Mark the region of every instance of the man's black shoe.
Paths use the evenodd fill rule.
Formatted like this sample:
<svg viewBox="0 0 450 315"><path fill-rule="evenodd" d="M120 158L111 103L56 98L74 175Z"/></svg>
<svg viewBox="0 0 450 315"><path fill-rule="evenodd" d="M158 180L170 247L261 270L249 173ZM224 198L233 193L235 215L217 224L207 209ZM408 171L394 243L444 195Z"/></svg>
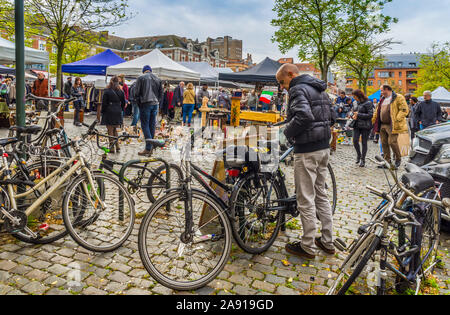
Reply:
<svg viewBox="0 0 450 315"><path fill-rule="evenodd" d="M287 252L298 257L309 260L314 260L316 256L314 255L312 255L303 250L303 249L300 242L294 242L296 243L288 244L287 244L285 248Z"/></svg>
<svg viewBox="0 0 450 315"><path fill-rule="evenodd" d="M321 240L321 238L316 238L315 241L316 246L326 253L330 255L334 255L336 252L336 250L334 249L329 249L324 246Z"/></svg>

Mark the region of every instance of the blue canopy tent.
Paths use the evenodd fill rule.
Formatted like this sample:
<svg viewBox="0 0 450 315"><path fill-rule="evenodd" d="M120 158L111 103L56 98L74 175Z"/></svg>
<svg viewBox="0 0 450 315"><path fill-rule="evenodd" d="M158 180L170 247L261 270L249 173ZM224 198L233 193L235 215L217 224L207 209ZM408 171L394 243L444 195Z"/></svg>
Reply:
<svg viewBox="0 0 450 315"><path fill-rule="evenodd" d="M369 98L372 102L375 99L377 99L379 102L381 98L381 90L378 90L377 92L367 98Z"/></svg>
<svg viewBox="0 0 450 315"><path fill-rule="evenodd" d="M99 54L89 58L69 64L63 65L62 68L63 73L79 74L90 75L106 75L106 70L108 67L123 63L126 61L120 57L110 50L109 49Z"/></svg>
<svg viewBox="0 0 450 315"><path fill-rule="evenodd" d="M16 70L13 68L11 68L0 65L0 75L14 75L16 74Z"/></svg>

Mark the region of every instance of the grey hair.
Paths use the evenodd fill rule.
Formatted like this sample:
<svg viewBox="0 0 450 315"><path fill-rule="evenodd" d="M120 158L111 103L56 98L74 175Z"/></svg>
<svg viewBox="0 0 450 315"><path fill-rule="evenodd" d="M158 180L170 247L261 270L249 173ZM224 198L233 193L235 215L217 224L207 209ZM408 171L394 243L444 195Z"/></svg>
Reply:
<svg viewBox="0 0 450 315"><path fill-rule="evenodd" d="M428 95L432 96L432 92L427 90L428 91L426 91L422 94L427 95Z"/></svg>

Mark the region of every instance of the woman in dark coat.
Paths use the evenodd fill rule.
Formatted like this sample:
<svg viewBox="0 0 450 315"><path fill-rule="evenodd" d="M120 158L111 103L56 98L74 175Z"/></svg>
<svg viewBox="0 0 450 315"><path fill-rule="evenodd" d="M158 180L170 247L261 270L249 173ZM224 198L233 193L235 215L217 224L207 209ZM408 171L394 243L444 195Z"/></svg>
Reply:
<svg viewBox="0 0 450 315"><path fill-rule="evenodd" d="M368 149L368 142L372 127L372 120L374 113L373 104L361 90L354 90L353 95L356 100L358 104L358 109L354 112L353 117L355 121L354 134L354 146L357 153L357 160L356 164L359 164L360 167L365 167L365 162ZM362 137L362 153L359 143Z"/></svg>
<svg viewBox="0 0 450 315"><path fill-rule="evenodd" d="M118 137L117 127L118 128L123 125L123 117L122 113L126 103L125 99L125 95L120 87L119 78L116 76L111 79L111 80L108 86L104 91L102 102L102 106L101 110L102 114L102 125L106 125L108 131L108 135L115 137ZM111 144L110 149L112 153L116 152L115 148ZM116 145L117 152L120 152L120 148L118 142Z"/></svg>

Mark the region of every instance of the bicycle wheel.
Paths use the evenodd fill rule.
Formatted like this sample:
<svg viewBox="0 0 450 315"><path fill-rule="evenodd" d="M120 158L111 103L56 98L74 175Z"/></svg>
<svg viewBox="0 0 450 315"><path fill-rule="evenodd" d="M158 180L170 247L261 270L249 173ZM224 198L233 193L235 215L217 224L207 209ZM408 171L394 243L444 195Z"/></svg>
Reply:
<svg viewBox="0 0 450 315"><path fill-rule="evenodd" d="M234 238L240 247L248 253L255 254L260 254L268 250L274 243L279 233L282 223L282 212L275 210L271 211L267 208L283 206L280 202L275 201L288 198L282 194L282 190L277 180L273 181L261 174L252 174L237 183L230 199L230 212L233 219L231 223ZM273 183L272 191L270 191L270 187Z"/></svg>
<svg viewBox="0 0 450 315"><path fill-rule="evenodd" d="M363 254L362 259L358 262L356 267L353 272L347 280L338 291L337 295L346 295L349 290L353 284L360 275L364 269L367 265L368 261L370 260L377 249L381 241L379 237L375 237L365 253Z"/></svg>
<svg viewBox="0 0 450 315"><path fill-rule="evenodd" d="M62 217L62 204L64 193L70 183L70 181L61 186L40 206L28 217L27 227L37 235L36 239L24 232L12 233L14 237L24 242L34 244L49 244L66 236L68 233L64 225ZM32 181L37 185L53 172L60 168L61 163L57 161L46 161L44 165L40 162L34 163L26 167L26 173L24 174L20 170L11 178L15 180ZM50 188L57 182L59 178L55 177L48 182L42 187L26 197L16 199L17 206L19 211L24 212ZM15 187L15 194L22 192L29 191L33 187L23 184Z"/></svg>
<svg viewBox="0 0 450 315"><path fill-rule="evenodd" d="M153 172L149 179L147 186L146 185L147 196L150 202L153 203L163 195L167 189L166 186L166 169L165 165L162 165L153 171ZM181 169L178 165L174 164L170 164L170 174L171 188L178 188L184 177L183 173Z"/></svg>
<svg viewBox="0 0 450 315"><path fill-rule="evenodd" d="M223 269L228 260L230 254L232 241L230 224L220 205L206 193L196 190L192 190L192 209L194 238L190 240L183 239L186 224L185 209L186 195L180 190L170 193L154 203L142 221L138 238L139 251L141 259L146 269L153 278L166 287L176 290L190 291L203 287L215 279Z"/></svg>
<svg viewBox="0 0 450 315"><path fill-rule="evenodd" d="M63 205L63 216L64 222L69 233L78 244L86 249L96 252L110 252L120 247L128 238L132 231L135 220L135 214L134 205L130 196L122 184L113 177L99 173L93 173L92 176L94 187L92 187L86 175L78 177L69 188L65 197ZM103 201L106 208L102 209L100 199Z"/></svg>
<svg viewBox="0 0 450 315"><path fill-rule="evenodd" d="M420 244L421 248L420 253L420 261L422 265L422 269L425 271L435 263L437 255L440 236L440 214L441 210L437 207L430 204L426 209L423 219L421 219L422 223L422 234L418 236L420 239ZM433 197L428 196L425 198L429 198L433 199Z"/></svg>
<svg viewBox="0 0 450 315"><path fill-rule="evenodd" d="M329 163L328 168L329 175L327 176L326 183L326 188L333 214L334 216L337 206L337 197L338 199L337 192L337 184L335 174L331 165Z"/></svg>

